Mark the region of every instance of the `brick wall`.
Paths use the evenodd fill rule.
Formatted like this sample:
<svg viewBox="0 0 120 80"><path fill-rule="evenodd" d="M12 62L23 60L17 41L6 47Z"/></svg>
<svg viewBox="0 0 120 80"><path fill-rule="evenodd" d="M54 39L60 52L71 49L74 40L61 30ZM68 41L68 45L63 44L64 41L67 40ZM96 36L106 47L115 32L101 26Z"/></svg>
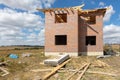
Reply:
<svg viewBox="0 0 120 80"><path fill-rule="evenodd" d="M76 52L76 53L83 52L103 52L103 13L99 13L95 14L97 13L93 14L96 15L96 24L91 25L87 24L84 20L80 18L80 15L78 15L78 11L73 11L69 10L68 12L63 11L65 12L64 13L67 13L67 23L55 23L55 14L62 13L63 13L63 12L46 12L45 15L45 52L71 52L69 53ZM55 35L67 35L67 45L55 45ZM86 39L84 38L87 36L96 36L96 45L90 46L86 46L85 43ZM87 15L89 15L88 13Z"/></svg>
<svg viewBox="0 0 120 80"><path fill-rule="evenodd" d="M78 20L79 24L79 31L78 36L79 38L78 39L79 43L78 44L79 52L103 52L103 18L102 14L96 14L98 13L94 14L93 12L93 15L96 15L96 24L89 24L85 22L81 17L80 19L80 15ZM86 46L86 36L96 36L96 45L90 45ZM89 13L88 15L90 15Z"/></svg>
<svg viewBox="0 0 120 80"><path fill-rule="evenodd" d="M67 13L67 23L55 23L55 16L54 12L46 12L45 15L45 27L46 25L45 30L45 52L78 52L78 12L76 11L69 11L64 13ZM55 45L55 35L67 35L67 45ZM57 11L56 14L58 13Z"/></svg>

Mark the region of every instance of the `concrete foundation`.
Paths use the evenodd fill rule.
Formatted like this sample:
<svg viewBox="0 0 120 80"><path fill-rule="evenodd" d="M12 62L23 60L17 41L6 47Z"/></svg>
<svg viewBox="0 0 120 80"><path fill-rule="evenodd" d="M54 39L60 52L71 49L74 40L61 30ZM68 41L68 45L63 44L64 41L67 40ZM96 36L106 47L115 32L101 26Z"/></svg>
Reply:
<svg viewBox="0 0 120 80"><path fill-rule="evenodd" d="M78 52L45 52L45 56L56 56L60 55L67 54L70 56L78 56Z"/></svg>
<svg viewBox="0 0 120 80"><path fill-rule="evenodd" d="M78 52L80 53L76 52L45 52L45 56L56 56L65 54L69 54L69 56L76 56L74 57L82 55L93 56L103 55L103 52Z"/></svg>
<svg viewBox="0 0 120 80"><path fill-rule="evenodd" d="M104 55L103 52L80 52L79 54L81 55L92 56Z"/></svg>

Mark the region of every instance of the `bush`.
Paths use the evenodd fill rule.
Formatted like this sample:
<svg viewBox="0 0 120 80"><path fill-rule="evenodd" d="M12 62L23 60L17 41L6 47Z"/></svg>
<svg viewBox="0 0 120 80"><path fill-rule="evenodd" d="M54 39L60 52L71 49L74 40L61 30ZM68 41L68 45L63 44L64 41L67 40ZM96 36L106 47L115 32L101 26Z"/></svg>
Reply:
<svg viewBox="0 0 120 80"><path fill-rule="evenodd" d="M1 57L0 60L0 62L4 62L5 60L5 58Z"/></svg>
<svg viewBox="0 0 120 80"><path fill-rule="evenodd" d="M22 50L19 48L14 48L14 50Z"/></svg>

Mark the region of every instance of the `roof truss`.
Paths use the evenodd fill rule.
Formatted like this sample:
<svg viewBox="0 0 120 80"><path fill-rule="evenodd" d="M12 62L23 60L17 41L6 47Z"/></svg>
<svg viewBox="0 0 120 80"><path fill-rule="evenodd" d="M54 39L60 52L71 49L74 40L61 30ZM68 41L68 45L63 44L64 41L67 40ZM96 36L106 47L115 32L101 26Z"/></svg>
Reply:
<svg viewBox="0 0 120 80"><path fill-rule="evenodd" d="M37 10L38 10L45 13L45 12L49 12L62 11L67 11L68 13L69 10L74 11L72 10L77 10L79 14L83 14L97 12L101 12L105 13L107 9L108 10L111 8L104 8L100 9L88 10L84 10L81 8L85 5L83 4L79 6L70 7L66 8L53 8L43 9L37 8Z"/></svg>

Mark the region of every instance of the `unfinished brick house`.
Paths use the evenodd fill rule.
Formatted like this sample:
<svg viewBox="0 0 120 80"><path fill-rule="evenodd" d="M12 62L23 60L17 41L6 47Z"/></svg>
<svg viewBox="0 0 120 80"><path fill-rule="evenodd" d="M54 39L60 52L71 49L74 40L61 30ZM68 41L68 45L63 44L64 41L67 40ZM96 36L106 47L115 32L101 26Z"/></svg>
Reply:
<svg viewBox="0 0 120 80"><path fill-rule="evenodd" d="M51 55L68 54L71 56L88 55L92 56L97 55L103 55L103 18L105 13L107 9L105 8L101 9L87 10L82 10L83 5L80 6L79 6L68 8L61 8L43 9L36 9L45 13L45 54L46 56Z"/></svg>

